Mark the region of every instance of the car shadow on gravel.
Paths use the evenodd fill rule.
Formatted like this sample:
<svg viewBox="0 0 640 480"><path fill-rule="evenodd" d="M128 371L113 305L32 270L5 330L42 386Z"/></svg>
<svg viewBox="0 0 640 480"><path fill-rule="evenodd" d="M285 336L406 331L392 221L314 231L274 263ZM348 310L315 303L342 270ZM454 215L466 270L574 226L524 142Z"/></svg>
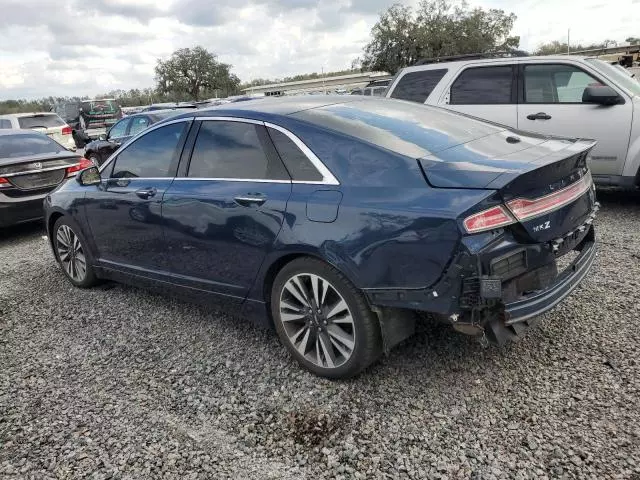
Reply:
<svg viewBox="0 0 640 480"><path fill-rule="evenodd" d="M640 190L630 191L626 191L610 188L598 188L596 196L599 202L604 206L618 205L622 206L629 205L640 205Z"/></svg>
<svg viewBox="0 0 640 480"><path fill-rule="evenodd" d="M44 224L41 220L36 222L31 222L8 227L0 228L0 248L9 244L31 239L37 236L46 234Z"/></svg>

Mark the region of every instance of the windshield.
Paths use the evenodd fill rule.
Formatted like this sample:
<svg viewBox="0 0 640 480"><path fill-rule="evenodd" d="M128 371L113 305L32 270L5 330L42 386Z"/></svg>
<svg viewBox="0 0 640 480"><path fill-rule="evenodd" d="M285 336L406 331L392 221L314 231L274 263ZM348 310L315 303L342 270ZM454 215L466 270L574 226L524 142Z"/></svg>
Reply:
<svg viewBox="0 0 640 480"><path fill-rule="evenodd" d="M93 114L100 114L117 113L117 107L114 101L110 100L95 100L93 101L88 101L82 102L82 107L84 112L90 115Z"/></svg>
<svg viewBox="0 0 640 480"><path fill-rule="evenodd" d="M637 79L630 76L624 72L622 72L613 66L607 63L597 59L587 59L588 62L611 78L617 83L628 91L633 95L640 96L640 83Z"/></svg>
<svg viewBox="0 0 640 480"><path fill-rule="evenodd" d="M36 114L38 115L19 117L18 122L21 129L48 128L64 126L65 124L63 120L55 114Z"/></svg>
<svg viewBox="0 0 640 480"><path fill-rule="evenodd" d="M63 150L63 147L46 136L34 133L27 135L4 135L0 136L0 158L12 158L49 153L55 153Z"/></svg>

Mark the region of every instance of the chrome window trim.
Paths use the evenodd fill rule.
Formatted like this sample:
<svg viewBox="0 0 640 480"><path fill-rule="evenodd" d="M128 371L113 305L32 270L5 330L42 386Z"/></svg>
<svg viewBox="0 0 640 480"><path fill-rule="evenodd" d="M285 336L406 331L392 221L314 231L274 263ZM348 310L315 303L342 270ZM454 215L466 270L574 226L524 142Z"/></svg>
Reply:
<svg viewBox="0 0 640 480"><path fill-rule="evenodd" d="M253 119L244 118L240 117L220 116L204 116L202 117L196 117L196 120L207 121L228 121L244 123L249 123L264 126L264 122Z"/></svg>
<svg viewBox="0 0 640 480"><path fill-rule="evenodd" d="M299 181L293 180L293 183L315 184L322 185L340 185L340 183L332 173L316 155L294 134L285 128L269 122L264 122L265 126L279 131L287 136L303 152L323 177L323 181Z"/></svg>
<svg viewBox="0 0 640 480"><path fill-rule="evenodd" d="M234 178L196 177L175 177L176 181L182 180L191 181L219 181L242 182L272 183L289 184L294 183L290 180L263 179L250 179Z"/></svg>
<svg viewBox="0 0 640 480"><path fill-rule="evenodd" d="M144 136L159 128L169 125L182 122L188 122L193 121L195 117L186 117L157 124L153 125L131 138L123 145L110 156L99 168L100 173L123 151L135 140ZM161 177L164 178L174 178L172 177ZM133 177L136 178L143 178L141 177Z"/></svg>
<svg viewBox="0 0 640 480"><path fill-rule="evenodd" d="M308 184L315 185L340 185L339 181L317 156L294 134L285 128L275 124L258 120L239 117L221 116L194 117L196 116L177 119L152 126L130 139L107 159L99 168L100 173L109 166L112 161L135 140L155 130L164 126L181 122L200 121L228 121L254 124L276 129L287 136L307 157L322 176L324 180L318 181L290 180L254 179L231 178L174 177L174 180L203 181L222 181L245 182L272 183ZM133 179L167 179L172 177L130 177Z"/></svg>

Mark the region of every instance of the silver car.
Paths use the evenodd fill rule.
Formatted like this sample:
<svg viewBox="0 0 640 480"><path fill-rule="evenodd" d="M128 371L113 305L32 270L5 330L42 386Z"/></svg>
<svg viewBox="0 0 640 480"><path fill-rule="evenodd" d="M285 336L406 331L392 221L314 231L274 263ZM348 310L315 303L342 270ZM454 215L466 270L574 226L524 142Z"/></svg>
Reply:
<svg viewBox="0 0 640 480"><path fill-rule="evenodd" d="M479 56L459 58L434 59L419 65L402 69L396 76L387 92L386 97L408 100L442 107L500 123L511 127L542 134L594 139L598 142L590 158L590 166L596 184L633 188L639 186L640 172L640 82L609 64L593 57L559 56L525 56L501 58L483 58Z"/></svg>

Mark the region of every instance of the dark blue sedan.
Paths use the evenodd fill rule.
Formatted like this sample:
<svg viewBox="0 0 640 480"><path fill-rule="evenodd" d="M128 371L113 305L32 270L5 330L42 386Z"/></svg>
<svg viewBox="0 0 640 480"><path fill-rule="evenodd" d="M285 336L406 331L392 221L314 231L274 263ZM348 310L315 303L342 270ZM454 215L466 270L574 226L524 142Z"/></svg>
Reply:
<svg viewBox="0 0 640 480"><path fill-rule="evenodd" d="M436 108L390 99L321 96L257 100L190 112L162 121L127 142L99 168L85 170L45 198L46 223L55 256L69 280L78 287L89 287L103 278L152 287L196 300L221 302L241 317L274 324L280 338L298 362L318 375L339 379L357 374L414 331L416 312L428 312L460 331L500 344L518 337L544 312L565 298L587 274L595 258L594 217L598 207L586 159L595 142L527 134Z"/></svg>

